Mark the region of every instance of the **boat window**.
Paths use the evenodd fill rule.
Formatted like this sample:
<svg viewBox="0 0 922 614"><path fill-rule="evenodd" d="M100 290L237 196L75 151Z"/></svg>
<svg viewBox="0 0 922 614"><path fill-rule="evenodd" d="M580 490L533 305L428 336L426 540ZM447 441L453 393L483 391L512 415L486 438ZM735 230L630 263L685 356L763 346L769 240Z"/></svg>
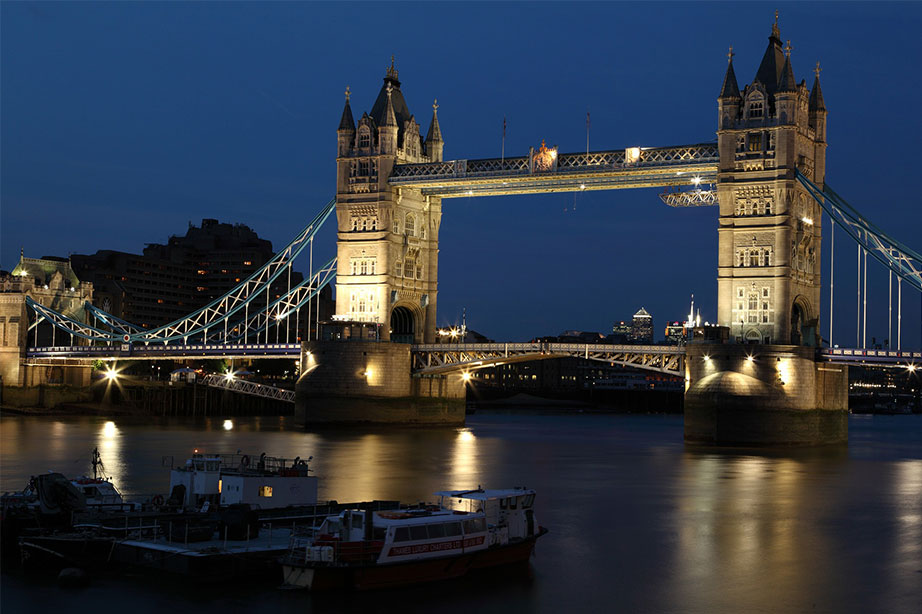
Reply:
<svg viewBox="0 0 922 614"><path fill-rule="evenodd" d="M485 522L485 518L475 518L475 519L464 520L464 530L465 534L469 534L473 533L482 532L486 530Z"/></svg>
<svg viewBox="0 0 922 614"><path fill-rule="evenodd" d="M434 524L432 525L428 525L428 536L430 539L445 538L445 524Z"/></svg>
<svg viewBox="0 0 922 614"><path fill-rule="evenodd" d="M197 471L201 471L204 470L204 465L203 461L199 460L194 461L194 466Z"/></svg>
<svg viewBox="0 0 922 614"><path fill-rule="evenodd" d="M394 534L394 541L407 541L410 539L409 534L409 527L396 527Z"/></svg>
<svg viewBox="0 0 922 614"><path fill-rule="evenodd" d="M420 540L424 540L428 539L428 533L425 525L420 525L416 526L410 526L410 536L412 541Z"/></svg>
<svg viewBox="0 0 922 614"><path fill-rule="evenodd" d="M533 504L535 496L534 494L531 494L526 496L523 503L523 507L526 508L530 508L534 505Z"/></svg>
<svg viewBox="0 0 922 614"><path fill-rule="evenodd" d="M361 527L364 522L364 518L363 514L356 512L352 512L352 526L355 528Z"/></svg>
<svg viewBox="0 0 922 614"><path fill-rule="evenodd" d="M386 527L374 527L373 532L373 539L381 541L385 540L386 536L386 531L387 531Z"/></svg>
<svg viewBox="0 0 922 614"><path fill-rule="evenodd" d="M258 495L261 497L273 497L273 490L271 486L260 486L259 488Z"/></svg>
<svg viewBox="0 0 922 614"><path fill-rule="evenodd" d="M209 461L206 463L207 469L207 471L217 471L218 469L218 461Z"/></svg>
<svg viewBox="0 0 922 614"><path fill-rule="evenodd" d="M460 536L462 532L461 531L461 526L460 522L454 522L445 524L445 536L447 537Z"/></svg>
<svg viewBox="0 0 922 614"><path fill-rule="evenodd" d="M507 499L505 498L501 498L499 501L500 505L500 509L506 509L507 507Z"/></svg>
<svg viewBox="0 0 922 614"><path fill-rule="evenodd" d="M511 510L517 509L517 505L518 497L510 497L509 500L509 509L513 509Z"/></svg>

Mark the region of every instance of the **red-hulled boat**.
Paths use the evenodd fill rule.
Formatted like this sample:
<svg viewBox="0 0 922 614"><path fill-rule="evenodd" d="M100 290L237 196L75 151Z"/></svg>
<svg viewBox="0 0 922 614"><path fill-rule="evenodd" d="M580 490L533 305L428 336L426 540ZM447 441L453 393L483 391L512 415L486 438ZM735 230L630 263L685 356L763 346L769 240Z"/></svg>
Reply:
<svg viewBox="0 0 922 614"><path fill-rule="evenodd" d="M386 511L347 510L327 518L312 534L293 537L289 552L282 561L285 584L313 590L338 589L374 589L456 578L474 569L528 562L537 538L546 533L546 529L537 525L534 513L535 490L521 488L499 490L442 491L437 493L439 504L424 508Z"/></svg>

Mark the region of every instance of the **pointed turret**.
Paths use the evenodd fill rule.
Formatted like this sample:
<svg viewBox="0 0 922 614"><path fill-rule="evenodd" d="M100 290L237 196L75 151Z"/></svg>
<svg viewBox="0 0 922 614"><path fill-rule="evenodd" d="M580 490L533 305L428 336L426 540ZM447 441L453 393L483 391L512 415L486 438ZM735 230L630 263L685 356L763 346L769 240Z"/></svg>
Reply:
<svg viewBox="0 0 922 614"><path fill-rule="evenodd" d="M347 86L345 93L345 103L341 119L338 130L355 132L355 124L350 104L351 92L349 87Z"/></svg>
<svg viewBox="0 0 922 614"><path fill-rule="evenodd" d="M429 128L426 140L426 151L429 156L431 161L441 161L443 151L444 143L441 132L437 114L438 105L436 99L433 104L433 116Z"/></svg>
<svg viewBox="0 0 922 614"><path fill-rule="evenodd" d="M389 80L386 85L386 102L381 123L378 129L380 153L385 154L396 154L398 146L398 125L392 99L394 88Z"/></svg>
<svg viewBox="0 0 922 614"><path fill-rule="evenodd" d="M393 87L388 83L387 90L387 99L382 126L391 127L396 127L398 126L394 109L392 98Z"/></svg>
<svg viewBox="0 0 922 614"><path fill-rule="evenodd" d="M792 67L790 57L791 47L789 40L785 49L786 53L785 60L781 73L781 77L778 86L778 92L794 92L797 90L797 86Z"/></svg>
<svg viewBox="0 0 922 614"><path fill-rule="evenodd" d="M809 100L809 111L826 111L825 105L819 79L820 67L819 62L817 62L815 73L815 79Z"/></svg>
<svg viewBox="0 0 922 614"><path fill-rule="evenodd" d="M720 99L740 98L740 92L732 63L733 51L731 45L728 55L728 65L723 84L719 97Z"/></svg>
<svg viewBox="0 0 922 614"><path fill-rule="evenodd" d="M778 24L778 15L776 10L775 18L768 44L762 60L755 76L755 80L761 83L769 94L774 94L777 90L778 85L781 80L783 67L785 59Z"/></svg>

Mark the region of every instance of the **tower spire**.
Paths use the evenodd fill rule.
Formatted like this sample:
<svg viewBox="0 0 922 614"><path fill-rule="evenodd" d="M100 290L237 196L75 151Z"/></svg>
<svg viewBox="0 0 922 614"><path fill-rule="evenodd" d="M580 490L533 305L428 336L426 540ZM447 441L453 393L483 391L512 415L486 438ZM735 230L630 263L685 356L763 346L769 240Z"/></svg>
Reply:
<svg viewBox="0 0 922 614"><path fill-rule="evenodd" d="M434 142L441 142L443 141L437 114L437 110L439 106L435 98L433 105L433 114L426 140L427 143Z"/></svg>
<svg viewBox="0 0 922 614"><path fill-rule="evenodd" d="M778 85L778 92L789 92L796 91L797 87L791 63L791 52L792 48L789 40L785 48L786 55L784 64L782 68L780 81Z"/></svg>
<svg viewBox="0 0 922 614"><path fill-rule="evenodd" d="M341 121L337 130L355 131L355 124L350 104L351 94L350 86L347 86L345 92L345 103L341 118Z"/></svg>
<svg viewBox="0 0 922 614"><path fill-rule="evenodd" d="M383 126L388 126L397 127L396 115L394 109L392 97L393 87L391 83L389 82L386 87L387 97Z"/></svg>
<svg viewBox="0 0 922 614"><path fill-rule="evenodd" d="M826 111L826 109L820 84L819 78L821 70L819 61L817 61L814 71L815 75L815 80L811 92L809 102L809 107L810 111Z"/></svg>
<svg viewBox="0 0 922 614"><path fill-rule="evenodd" d="M735 98L740 98L740 93L737 80L732 63L732 59L734 55L732 46L730 46L729 51L727 55L728 59L728 65L723 84L719 97L720 99Z"/></svg>

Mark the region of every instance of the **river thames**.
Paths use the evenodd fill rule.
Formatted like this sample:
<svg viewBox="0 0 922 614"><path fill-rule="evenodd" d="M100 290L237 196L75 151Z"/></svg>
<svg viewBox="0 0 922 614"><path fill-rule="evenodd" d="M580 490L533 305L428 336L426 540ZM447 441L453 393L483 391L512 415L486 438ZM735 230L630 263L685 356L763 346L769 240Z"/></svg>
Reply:
<svg viewBox="0 0 922 614"><path fill-rule="evenodd" d="M851 416L849 447L777 451L695 449L683 445L681 415L515 414L474 414L462 429L404 429L298 432L287 418L143 421L134 419L4 417L0 422L0 478L3 490L22 489L31 475L51 469L72 475L89 471L90 452L97 445L109 475L127 498L168 491L168 462L181 463L192 450L311 457L322 500L355 501L372 499L431 500L433 491L450 488L529 486L538 490L537 519L551 531L539 541L529 574L483 576L410 589L363 594L314 595L277 589L274 585L194 587L137 576L100 578L80 592L58 588L53 582L3 571L1 607L4 613L33 611L230 612L409 611L472 612L917 612L922 599L922 416Z"/></svg>

